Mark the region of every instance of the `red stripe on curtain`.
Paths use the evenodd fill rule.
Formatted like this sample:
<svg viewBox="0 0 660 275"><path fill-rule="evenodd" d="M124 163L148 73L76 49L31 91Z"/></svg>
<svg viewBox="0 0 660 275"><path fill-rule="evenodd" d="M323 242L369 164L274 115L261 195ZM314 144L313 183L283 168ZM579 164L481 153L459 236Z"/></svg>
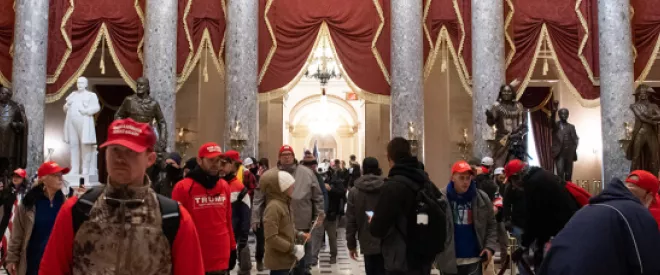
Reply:
<svg viewBox="0 0 660 275"><path fill-rule="evenodd" d="M14 24L15 18L14 7L14 0L0 0L0 8L3 12L0 18L0 84L9 86L10 84L12 72L12 57L10 53L11 46L13 42Z"/></svg>
<svg viewBox="0 0 660 275"><path fill-rule="evenodd" d="M630 3L634 10L634 14L632 18L632 24L633 40L637 53L637 57L634 64L635 74L635 79L644 81L652 65L656 62L654 52L657 56L658 46L660 45L660 9L657 2L645 0L631 0Z"/></svg>

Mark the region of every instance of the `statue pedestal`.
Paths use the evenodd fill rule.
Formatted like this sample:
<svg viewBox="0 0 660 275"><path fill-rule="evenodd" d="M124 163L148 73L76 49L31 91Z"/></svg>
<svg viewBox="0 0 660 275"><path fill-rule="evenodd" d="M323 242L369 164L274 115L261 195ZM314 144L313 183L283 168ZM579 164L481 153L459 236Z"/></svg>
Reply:
<svg viewBox="0 0 660 275"><path fill-rule="evenodd" d="M99 179L98 175L84 175L72 174L68 174L63 176L64 180L68 182L69 186L70 187L74 188L78 187L80 182L80 178L84 178L84 183L85 187L92 187L101 185L99 181Z"/></svg>

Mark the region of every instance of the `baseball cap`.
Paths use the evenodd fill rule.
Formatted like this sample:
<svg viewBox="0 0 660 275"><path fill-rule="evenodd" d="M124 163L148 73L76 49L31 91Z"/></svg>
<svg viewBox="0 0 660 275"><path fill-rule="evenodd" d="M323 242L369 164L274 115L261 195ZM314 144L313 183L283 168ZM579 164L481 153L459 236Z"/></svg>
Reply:
<svg viewBox="0 0 660 275"><path fill-rule="evenodd" d="M198 153L198 157L203 158L212 158L223 155L222 150L215 142L210 142L203 144L199 149Z"/></svg>
<svg viewBox="0 0 660 275"><path fill-rule="evenodd" d="M291 146L287 145L283 145L280 149L279 151L279 155L278 156L282 154L284 152L289 152L295 156L295 154Z"/></svg>
<svg viewBox="0 0 660 275"><path fill-rule="evenodd" d="M498 167L500 168L496 168L494 172L494 175L500 175L504 174L504 168L502 167Z"/></svg>
<svg viewBox="0 0 660 275"><path fill-rule="evenodd" d="M457 162L453 164L452 169L452 175L458 173L463 173L468 172L473 173L472 168L466 161L462 160L461 161L457 161Z"/></svg>
<svg viewBox="0 0 660 275"><path fill-rule="evenodd" d="M22 178L26 178L27 174L27 172L23 169L19 168L15 170L14 169L13 174L17 175Z"/></svg>
<svg viewBox="0 0 660 275"><path fill-rule="evenodd" d="M253 165L254 163L252 159L248 157L249 158L244 159L243 164L245 166Z"/></svg>
<svg viewBox="0 0 660 275"><path fill-rule="evenodd" d="M230 151L225 152L224 157L231 159L234 163L235 162L241 163L242 161L240 158L240 154L238 151L232 150L228 150Z"/></svg>
<svg viewBox="0 0 660 275"><path fill-rule="evenodd" d="M108 129L108 140L99 147L102 148L112 145L120 145L128 148L133 151L140 153L145 151L149 148L153 148L156 142L156 136L151 126L145 123L139 123L129 118L112 121Z"/></svg>
<svg viewBox="0 0 660 275"><path fill-rule="evenodd" d="M521 171L525 167L525 163L518 159L515 159L510 161L506 164L504 168L504 172L507 178L512 176L516 174Z"/></svg>
<svg viewBox="0 0 660 275"><path fill-rule="evenodd" d="M494 164L494 160L490 157L484 157L483 159L482 157L481 163L482 165L487 166L492 166Z"/></svg>
<svg viewBox="0 0 660 275"><path fill-rule="evenodd" d="M60 167L57 163L52 161L49 161L44 163L38 168L37 177L41 177L61 172L62 174L66 174L71 170L68 168Z"/></svg>
<svg viewBox="0 0 660 275"><path fill-rule="evenodd" d="M626 182L634 184L645 190L649 192L657 193L660 188L660 182L656 176L647 171L641 170L636 170L631 172L629 176L626 178Z"/></svg>

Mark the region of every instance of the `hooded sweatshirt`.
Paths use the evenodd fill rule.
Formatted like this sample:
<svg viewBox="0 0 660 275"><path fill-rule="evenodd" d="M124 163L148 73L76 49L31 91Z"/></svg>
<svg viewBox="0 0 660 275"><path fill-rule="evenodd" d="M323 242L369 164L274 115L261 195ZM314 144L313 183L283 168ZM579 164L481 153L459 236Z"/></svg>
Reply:
<svg viewBox="0 0 660 275"><path fill-rule="evenodd" d="M466 259L478 257L481 249L476 233L472 210L472 202L477 194L476 182L471 183L467 191L462 194L458 194L454 188L454 182L450 182L447 188L447 197L451 206L454 228L454 238L456 254L456 259Z"/></svg>
<svg viewBox="0 0 660 275"><path fill-rule="evenodd" d="M198 166L187 174L186 178L176 184L172 193L172 198L182 204L190 213L196 226L202 250L202 254L204 262L204 268L206 272L226 270L229 265L230 251L236 249L236 241L233 233L232 220L232 213L230 189L227 182L217 176L209 176Z"/></svg>
<svg viewBox="0 0 660 275"><path fill-rule="evenodd" d="M356 239L359 239L360 247L362 254L369 255L381 254L380 239L373 237L369 231L369 226L368 217L365 211L374 211L379 199L381 189L384 183L384 177L372 174L367 174L355 180L354 185L348 194L346 215L347 223L346 233L347 243L349 250L357 250L357 243Z"/></svg>
<svg viewBox="0 0 660 275"><path fill-rule="evenodd" d="M544 260L538 275L551 275L555 274L570 275L596 274L619 275L660 274L660 234L656 223L646 207L630 192L620 180L615 179L605 187L601 194L591 199L589 204L581 209L552 241L552 245Z"/></svg>

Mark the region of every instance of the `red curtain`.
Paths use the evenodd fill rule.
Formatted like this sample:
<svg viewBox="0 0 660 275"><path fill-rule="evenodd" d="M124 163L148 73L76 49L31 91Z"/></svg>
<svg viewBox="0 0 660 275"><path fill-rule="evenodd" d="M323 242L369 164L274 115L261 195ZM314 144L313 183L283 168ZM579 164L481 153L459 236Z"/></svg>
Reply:
<svg viewBox="0 0 660 275"><path fill-rule="evenodd" d="M540 0L506 0L506 26L507 43L514 43L507 46L507 81L518 79L524 83L518 88L524 91L534 69L537 55L539 51L546 47L550 49L554 56L558 59L560 76L566 78L571 85L571 90L583 99L581 103L585 105L598 105L599 87L595 86L595 81L599 74L598 63L597 0L558 0L554 1ZM539 44L546 34L551 43L546 46Z"/></svg>
<svg viewBox="0 0 660 275"><path fill-rule="evenodd" d="M635 79L642 81L646 79L648 73L652 66L656 61L657 55L660 48L660 9L657 2L645 0L631 0L630 3L634 11L632 18L632 26L633 40L637 55L634 65L635 75Z"/></svg>
<svg viewBox="0 0 660 275"><path fill-rule="evenodd" d="M471 0L424 0L424 41L423 46L425 65L425 78L429 75L434 63L440 59L440 62L449 62L446 56L437 56L443 54L443 48L447 48L454 55L455 65L465 88L470 92L470 84L472 63L471 32ZM441 38L441 32L445 27L447 37ZM450 43L445 39L450 39Z"/></svg>
<svg viewBox="0 0 660 275"><path fill-rule="evenodd" d="M126 97L133 94L133 90L126 85L95 85L94 89L99 99L101 110L95 117L95 127L97 138L97 144L103 144L107 139L108 127L114 120L114 115ZM98 159L99 181L106 184L107 172L105 158L105 154L106 150L99 150Z"/></svg>
<svg viewBox="0 0 660 275"><path fill-rule="evenodd" d="M0 0L0 10L2 10L2 16L0 16L0 84L4 86L9 86L12 72L12 57L10 52L13 41L14 23L15 18L14 7L14 0Z"/></svg>
<svg viewBox="0 0 660 275"><path fill-rule="evenodd" d="M388 0L337 0L333 1L317 0L260 0L259 54L260 80L259 92L264 93L279 90L291 82L303 68L311 52L323 22L327 23L328 29L338 57L350 79L362 90L381 95L389 95L390 29L390 8Z"/></svg>
<svg viewBox="0 0 660 275"><path fill-rule="evenodd" d="M71 7L68 0L52 0L51 15L56 14L50 18L49 45L49 61L47 67L49 82L47 86L47 102L55 101L61 97L84 71L96 49L105 47L105 54L110 54L115 61L115 65L129 86L134 87L134 79L142 75L141 47L144 35L143 22L144 0L98 0L94 1L74 0L74 7ZM61 62L57 62L59 55L62 55ZM105 44L101 43L101 39L105 36ZM63 29L59 28L65 21ZM70 49L66 41L70 41Z"/></svg>
<svg viewBox="0 0 660 275"><path fill-rule="evenodd" d="M205 77L207 70L206 55L213 57L215 65L220 74L224 76L224 47L226 23L224 6L226 6L225 0L179 0L178 10L177 51L177 61L178 89L185 82L199 60L203 60Z"/></svg>
<svg viewBox="0 0 660 275"><path fill-rule="evenodd" d="M552 110L552 91L550 87L527 87L520 100L524 107L530 109L530 113L533 135L534 133L534 140L541 167L549 171L553 171L554 167L554 162L552 154L552 131L553 125L550 117Z"/></svg>

